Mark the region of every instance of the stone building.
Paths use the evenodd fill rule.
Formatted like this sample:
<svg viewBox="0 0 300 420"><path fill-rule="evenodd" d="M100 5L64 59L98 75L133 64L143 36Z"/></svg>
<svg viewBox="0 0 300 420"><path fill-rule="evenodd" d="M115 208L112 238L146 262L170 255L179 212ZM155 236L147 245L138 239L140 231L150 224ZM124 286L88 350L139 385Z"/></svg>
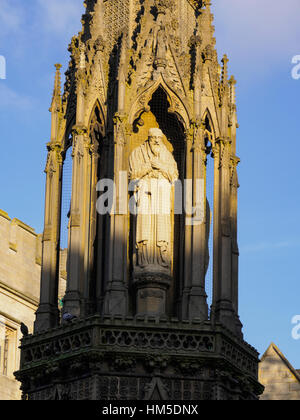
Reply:
<svg viewBox="0 0 300 420"><path fill-rule="evenodd" d="M265 390L260 400L300 400L300 370L295 370L276 345L272 343L262 357L259 369L259 381L265 386Z"/></svg>
<svg viewBox="0 0 300 420"><path fill-rule="evenodd" d="M21 337L20 326L22 321L26 324L32 333L35 314L38 307L39 299L42 245L41 236L36 234L34 230L17 219L11 220L5 212L0 211L0 400L17 400L21 398L20 385L15 379L13 374L19 367L19 360L20 360L18 348Z"/></svg>
<svg viewBox="0 0 300 420"><path fill-rule="evenodd" d="M18 400L21 398L20 385L15 379L13 373L19 369L20 356L19 347L21 336L20 326L22 321L28 328L30 333L33 331L33 326L35 317L35 313L38 307L40 294L40 283L42 252L42 235L38 235L33 229L17 219L11 220L7 213L0 209L0 400ZM65 280L61 277L59 296L63 297L65 286ZM63 260L63 253L61 260Z"/></svg>
<svg viewBox="0 0 300 420"><path fill-rule="evenodd" d="M224 56L220 65L216 50L210 0L86 0L81 32L72 39L69 49L71 56L64 89L61 93L60 65L56 65L55 83L51 108L52 126L48 152L40 302L36 317L33 335L23 338L20 370L15 375L22 383L23 398L32 400L61 399L78 400L87 399L240 400L256 400L263 390L258 381L258 352L244 341L238 306L237 194L238 188L236 141L237 122L234 78L228 76L228 58ZM60 259L61 206L66 157L71 150L72 160L72 193L69 223L67 285L61 322L57 303ZM213 270L213 295L210 309L207 298L206 281L209 267ZM213 185L213 199L208 199L207 184ZM208 161L213 168L214 175L207 176ZM212 237L213 251L208 246Z"/></svg>

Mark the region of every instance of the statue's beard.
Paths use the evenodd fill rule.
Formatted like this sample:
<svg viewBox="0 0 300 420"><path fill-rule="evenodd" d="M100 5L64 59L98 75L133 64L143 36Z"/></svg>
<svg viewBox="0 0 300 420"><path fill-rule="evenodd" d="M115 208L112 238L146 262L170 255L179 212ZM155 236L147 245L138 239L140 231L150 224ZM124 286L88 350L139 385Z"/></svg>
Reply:
<svg viewBox="0 0 300 420"><path fill-rule="evenodd" d="M155 157L158 157L160 153L160 145L156 145L150 144L150 146L151 150Z"/></svg>

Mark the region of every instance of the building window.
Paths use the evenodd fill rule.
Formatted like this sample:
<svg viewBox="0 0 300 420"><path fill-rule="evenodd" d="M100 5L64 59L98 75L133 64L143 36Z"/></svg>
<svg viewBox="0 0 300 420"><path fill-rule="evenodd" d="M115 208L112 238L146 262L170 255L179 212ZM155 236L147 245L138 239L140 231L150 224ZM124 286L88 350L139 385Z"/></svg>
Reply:
<svg viewBox="0 0 300 420"><path fill-rule="evenodd" d="M13 377L13 373L15 369L16 358L17 342L17 331L6 324L0 321L0 375L8 377Z"/></svg>

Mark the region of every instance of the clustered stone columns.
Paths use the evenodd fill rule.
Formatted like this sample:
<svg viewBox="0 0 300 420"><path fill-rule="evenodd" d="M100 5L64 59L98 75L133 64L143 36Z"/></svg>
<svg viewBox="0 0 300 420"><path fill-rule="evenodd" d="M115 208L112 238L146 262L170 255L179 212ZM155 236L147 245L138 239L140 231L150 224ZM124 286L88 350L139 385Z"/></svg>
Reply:
<svg viewBox="0 0 300 420"><path fill-rule="evenodd" d="M185 217L184 236L185 240L184 247L184 267L183 282L183 286L181 294L181 314L180 314L183 319L188 319L189 315L189 295L191 283L191 274L190 270L192 259L192 230L191 215L188 215L186 211ZM192 180L192 163L193 155L192 151L193 141L193 131L191 131L186 133L186 179ZM189 200L191 197L184 192L184 200ZM192 205L187 203L187 207L192 207Z"/></svg>
<svg viewBox="0 0 300 420"><path fill-rule="evenodd" d="M76 76L77 80L77 96L76 119L76 124L73 130L73 140L72 157L73 161L72 188L71 206L69 228L69 237L68 260L67 270L68 276L66 294L64 300L64 312L70 313L74 316L80 317L83 312L84 303L83 296L84 292L85 266L84 262L85 244L85 234L86 226L85 222L86 212L86 205L88 200L86 187L87 183L87 170L90 157L87 145L90 143L87 130L84 124L85 104L84 92L85 76L85 55L84 46L80 44L80 61Z"/></svg>
<svg viewBox="0 0 300 420"><path fill-rule="evenodd" d="M52 102L50 110L52 114L51 135L51 142L47 145L48 151L48 155L46 169L45 221L43 237L42 267L40 297L40 303L37 311L35 325L35 332L43 331L56 326L59 320L58 301L59 254L60 253L59 244L60 233L62 172L62 145L58 140L59 124L61 116L62 107L60 90L60 71L61 65L57 64L56 67L55 84Z"/></svg>
<svg viewBox="0 0 300 420"><path fill-rule="evenodd" d="M215 167L217 178L218 178L216 192L218 203L215 208L215 224L217 225L215 231L215 255L214 300L213 305L217 319L232 329L232 325L234 318L234 314L232 302L233 292L231 274L231 240L230 217L230 147L231 143L229 139L218 139L215 148L215 155L216 163Z"/></svg>
<svg viewBox="0 0 300 420"><path fill-rule="evenodd" d="M208 213L206 195L206 156L204 144L203 127L197 133L194 144L193 149L193 208L195 208L195 213L193 218L194 222L192 228L193 253L192 254L192 286L190 292L190 300L189 319L199 318L202 321L207 320L208 314L207 295L205 289L205 279L208 266L208 231L207 226L210 222L207 218Z"/></svg>
<svg viewBox="0 0 300 420"><path fill-rule="evenodd" d="M239 185L238 183L237 166L240 161L241 160L234 155L231 159L231 168L232 172L231 183L231 216L230 214L231 222L232 244L232 260L231 264L232 274L232 285L233 291L232 295L233 303L233 308L235 312L236 326L236 333L241 334L242 329L242 325L239 316L239 284L238 280L239 264L239 251L237 235L237 225L238 191Z"/></svg>
<svg viewBox="0 0 300 420"><path fill-rule="evenodd" d="M46 185L45 227L42 242L43 242L42 265L40 304L36 316L35 331L44 331L57 325L59 317L58 306L58 275L59 253L60 217L60 197L62 162L59 145L49 144L49 157L50 163L46 169L47 178Z"/></svg>
<svg viewBox="0 0 300 420"><path fill-rule="evenodd" d="M207 296L205 290L205 279L207 268L208 251L207 246L208 240L207 223L211 223L207 218L206 181L206 156L204 144L204 128L201 123L194 123L187 139L188 150L187 153L187 168L191 168L187 174L188 181L185 186L185 195L187 212L185 219L186 242L185 255L185 284L183 306L183 317L186 319L197 319L203 321L208 319L208 313Z"/></svg>
<svg viewBox="0 0 300 420"><path fill-rule="evenodd" d="M239 254L237 225L238 209L238 191L239 185L238 178L237 167L241 160L236 155L236 141L238 124L236 114L236 106L235 89L236 81L234 77L232 76L229 81L230 93L230 106L232 111L230 121L229 120L230 135L232 140L231 149L231 153L230 168L231 172L230 187L230 214L231 226L232 248L232 260L231 267L232 271L233 303L233 308L235 312L235 319L236 331L238 335L242 335L242 325L239 316L239 298L238 294L239 288L239 281L238 277L239 265Z"/></svg>
<svg viewBox="0 0 300 420"><path fill-rule="evenodd" d="M69 234L68 265L67 270L68 274L67 291L64 300L64 312L68 312L75 316L80 316L81 312L81 306L83 302L83 298L84 258L84 226L85 204L85 193L84 195L86 180L86 162L88 157L88 153L85 146L87 140L86 135L86 130L82 127L78 126L73 129L73 149L72 153L73 163L72 186L71 211L70 213Z"/></svg>
<svg viewBox="0 0 300 420"><path fill-rule="evenodd" d="M87 158L88 162L87 166L86 183L86 202L85 211L86 215L85 220L85 240L86 246L84 250L84 290L83 295L85 304L84 307L84 314L87 315L95 313L96 309L96 302L95 298L96 294L96 285L94 280L96 263L95 259L97 258L94 251L94 246L97 234L97 213L96 209L97 195L96 187L98 180L98 166L100 163L99 144L96 142L86 142L85 146L87 150Z"/></svg>
<svg viewBox="0 0 300 420"><path fill-rule="evenodd" d="M111 171L111 175L115 184L113 211L109 216L107 232L108 232L108 248L107 259L108 263L104 281L106 286L103 311L105 315L119 315L124 316L128 314L128 284L126 283L127 269L127 238L128 234L127 217L127 176L123 177L125 169L125 150L127 139L130 135L126 127L127 116L124 114L125 102L126 80L126 55L128 47L128 40L123 33L120 49L120 60L117 78L118 84L117 112L113 115L112 122L112 137L110 140L112 155L113 167Z"/></svg>
<svg viewBox="0 0 300 420"><path fill-rule="evenodd" d="M130 134L126 132L126 118L120 114L116 113L114 120L114 170L115 192L115 198L113 211L110 217L109 248L108 269L108 279L104 302L104 311L105 315L121 315L125 316L128 312L128 300L127 296L128 292L128 288L126 283L127 269L127 238L128 234L127 209L127 192L128 188L127 177L122 176L122 172L124 175L125 154L126 136Z"/></svg>
<svg viewBox="0 0 300 420"><path fill-rule="evenodd" d="M238 315L238 260L239 254L237 242L237 190L238 186L237 182L236 165L240 162L238 158L232 156L232 142L229 138L223 139L218 138L213 149L215 161L214 226L214 254L213 295L212 316L213 320L221 322L234 332L239 335L241 334L241 326Z"/></svg>

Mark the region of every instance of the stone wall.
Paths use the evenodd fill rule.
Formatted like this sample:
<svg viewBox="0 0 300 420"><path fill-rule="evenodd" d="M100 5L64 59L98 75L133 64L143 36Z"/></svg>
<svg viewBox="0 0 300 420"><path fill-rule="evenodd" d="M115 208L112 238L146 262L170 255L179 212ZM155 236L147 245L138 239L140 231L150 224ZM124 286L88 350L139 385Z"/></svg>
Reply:
<svg viewBox="0 0 300 420"><path fill-rule="evenodd" d="M20 400L21 394L19 390L20 384L14 379L13 372L19 369L19 363L20 357L18 348L21 337L20 326L21 322L27 325L32 333L35 314L38 306L40 290L41 257L42 253L42 235L38 235L33 229L17 219L11 219L5 211L0 210L0 400ZM63 278L60 285L60 297L62 297L65 289L65 281ZM61 267L62 276L65 277L66 267ZM64 250L64 256L63 261L66 261Z"/></svg>

